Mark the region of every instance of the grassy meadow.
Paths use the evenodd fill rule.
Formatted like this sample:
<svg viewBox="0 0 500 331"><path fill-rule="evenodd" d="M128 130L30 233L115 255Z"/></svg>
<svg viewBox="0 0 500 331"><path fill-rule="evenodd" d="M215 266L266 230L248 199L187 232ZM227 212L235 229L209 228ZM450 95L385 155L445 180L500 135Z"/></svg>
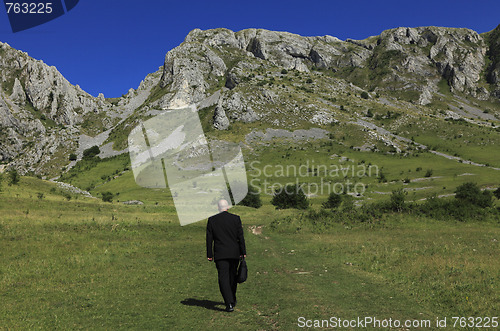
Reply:
<svg viewBox="0 0 500 331"><path fill-rule="evenodd" d="M267 196L263 196L264 206L259 209L237 206L232 210L243 218L248 252L249 280L239 286L236 313L224 313L214 264L205 261L205 220L182 228L178 224L173 206L167 192L156 191L149 195L131 182L129 171L114 180L97 185L92 193L111 189L121 180L123 191L117 198L148 197L144 205L128 206L116 201L107 204L98 199L66 194L56 184L31 177L22 177L19 185L3 185L0 194L0 329L191 329L286 330L299 329L298 318L315 319L373 317L381 319L430 319L457 316L496 316L500 307L500 246L500 230L498 220L470 223L431 220L417 215L387 214L375 223L334 224L325 231L319 231L312 226L301 229L286 225L283 220L301 218L302 210L275 210ZM312 207L318 209L321 197L317 197ZM396 176L399 169L387 173Z"/></svg>

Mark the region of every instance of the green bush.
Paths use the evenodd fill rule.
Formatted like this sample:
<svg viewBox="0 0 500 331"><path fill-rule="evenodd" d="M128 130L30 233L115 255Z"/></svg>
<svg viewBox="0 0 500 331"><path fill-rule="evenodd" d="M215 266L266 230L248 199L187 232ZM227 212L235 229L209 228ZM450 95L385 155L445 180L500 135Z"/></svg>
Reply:
<svg viewBox="0 0 500 331"><path fill-rule="evenodd" d="M493 202L493 193L486 190L482 192L476 183L468 182L461 185L456 189L455 194L455 198L461 202L466 204L470 204L478 206L483 208L487 207L491 207Z"/></svg>
<svg viewBox="0 0 500 331"><path fill-rule="evenodd" d="M112 202L114 196L112 192L106 191L108 192L103 192L102 195L102 201L107 202Z"/></svg>
<svg viewBox="0 0 500 331"><path fill-rule="evenodd" d="M328 209L332 209L337 208L341 205L342 201L342 196L333 192L331 192L327 200L327 201L322 204L323 208Z"/></svg>
<svg viewBox="0 0 500 331"><path fill-rule="evenodd" d="M354 203L354 199L351 195L343 194L342 199L341 209L343 213L351 213L355 211L356 209L356 207Z"/></svg>
<svg viewBox="0 0 500 331"><path fill-rule="evenodd" d="M69 156L69 160L72 161L76 161L77 159L77 155L74 153L70 153Z"/></svg>
<svg viewBox="0 0 500 331"><path fill-rule="evenodd" d="M498 188L493 192L494 196L498 199L500 199L500 187Z"/></svg>
<svg viewBox="0 0 500 331"><path fill-rule="evenodd" d="M285 69L282 69L281 72L281 74L285 74L284 75L288 73L289 72Z"/></svg>
<svg viewBox="0 0 500 331"><path fill-rule="evenodd" d="M70 201L72 197L71 194L70 194L67 192L61 192L62 196L65 198L66 198L67 201Z"/></svg>
<svg viewBox="0 0 500 331"><path fill-rule="evenodd" d="M8 175L9 177L9 185L17 185L19 183L20 179L20 177L16 169L11 169L13 170L10 170Z"/></svg>
<svg viewBox="0 0 500 331"><path fill-rule="evenodd" d="M387 179L385 175L381 170L379 174L378 181L379 183L383 183L387 182Z"/></svg>
<svg viewBox="0 0 500 331"><path fill-rule="evenodd" d="M446 221L450 220L466 222L471 221L483 221L494 220L498 222L500 218L500 210L493 208L482 208L475 205L464 203L456 199L448 199L438 198L435 194L422 203L412 203L404 202L406 194L401 190L396 190L390 201L367 204L360 207L354 207L351 196L343 196L343 200L340 212L327 209L321 209L317 211L313 209L309 209L298 217L287 217L274 220L270 225L271 228L279 232L298 232L303 230L321 233L327 231L332 228L335 224L341 224L349 228L353 226L368 226L371 228L379 226L385 226L386 215L394 214L398 208L401 213L422 216L433 219ZM350 206L343 206L347 201Z"/></svg>
<svg viewBox="0 0 500 331"><path fill-rule="evenodd" d="M294 208L299 209L305 209L309 206L309 202L302 189L299 185L286 185L286 186L276 189L273 197L271 203L277 207L275 208L282 209Z"/></svg>
<svg viewBox="0 0 500 331"><path fill-rule="evenodd" d="M368 93L365 91L363 91L360 96L362 97L360 98L366 99L370 98L369 97Z"/></svg>
<svg viewBox="0 0 500 331"><path fill-rule="evenodd" d="M263 205L260 198L260 194L257 188L254 187L249 185L248 188L248 192L244 199L240 202L239 201L239 205L241 205L254 208L259 208Z"/></svg>
<svg viewBox="0 0 500 331"><path fill-rule="evenodd" d="M433 171L432 169L428 169L425 174L424 177L431 177L433 175Z"/></svg>
<svg viewBox="0 0 500 331"><path fill-rule="evenodd" d="M498 218L498 212L493 209L487 209L468 203L464 203L457 199L443 199L437 198L435 195L427 199L425 203L419 206L418 213L434 219L445 220L456 220L464 222L469 221L483 221L491 217Z"/></svg>
<svg viewBox="0 0 500 331"><path fill-rule="evenodd" d="M83 151L83 157L86 158L91 158L97 156L99 153L100 155L100 150L98 146L93 146Z"/></svg>
<svg viewBox="0 0 500 331"><path fill-rule="evenodd" d="M401 187L400 189L394 190L391 195L390 200L390 206L393 211L400 212L405 208L405 203L406 193Z"/></svg>

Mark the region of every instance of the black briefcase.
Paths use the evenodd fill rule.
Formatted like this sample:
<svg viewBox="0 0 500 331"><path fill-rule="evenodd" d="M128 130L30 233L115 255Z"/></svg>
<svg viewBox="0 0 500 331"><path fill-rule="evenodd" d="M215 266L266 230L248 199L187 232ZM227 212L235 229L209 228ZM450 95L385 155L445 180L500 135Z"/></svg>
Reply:
<svg viewBox="0 0 500 331"><path fill-rule="evenodd" d="M240 261L239 267L238 268L237 281L238 283L242 283L246 281L247 279L248 271L246 262L244 258L243 257Z"/></svg>

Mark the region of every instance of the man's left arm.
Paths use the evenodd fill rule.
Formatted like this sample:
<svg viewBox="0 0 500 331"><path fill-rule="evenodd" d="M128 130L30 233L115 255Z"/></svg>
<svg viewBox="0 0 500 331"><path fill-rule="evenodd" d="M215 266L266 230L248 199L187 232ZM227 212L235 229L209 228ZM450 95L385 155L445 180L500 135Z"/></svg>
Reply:
<svg viewBox="0 0 500 331"><path fill-rule="evenodd" d="M206 241L207 257L208 261L212 261L213 259L213 249L212 247L213 243L213 239L212 226L211 219L209 218L207 223L206 236Z"/></svg>

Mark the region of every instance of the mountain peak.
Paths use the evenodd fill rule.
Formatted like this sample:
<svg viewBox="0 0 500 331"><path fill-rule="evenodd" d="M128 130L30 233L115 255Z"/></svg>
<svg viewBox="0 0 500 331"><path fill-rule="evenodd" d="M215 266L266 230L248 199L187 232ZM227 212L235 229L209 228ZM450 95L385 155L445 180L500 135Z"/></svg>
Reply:
<svg viewBox="0 0 500 331"><path fill-rule="evenodd" d="M84 149L96 145L102 146L102 158L126 151L128 132L142 120L157 114L165 109L194 104L205 114L203 122L207 129L230 130L235 125L251 129L263 123L276 128L298 129L312 125L322 127L331 123L356 123L370 109L384 109L388 114L404 112L408 118L417 114L427 116L430 110L444 117L464 118L480 125L487 125L486 120L497 120L500 94L500 26L489 33L480 35L469 29L431 27L402 27L386 30L379 35L360 40L348 39L343 41L331 36L302 36L292 33L250 28L235 32L224 28L190 31L182 44L168 52L160 70L147 76L135 90L131 89L122 98L106 99L101 95L95 98L69 83L57 70L31 58L4 43L0 43L0 124L7 129L2 131L0 151L0 159L25 172L56 174L63 165L68 166L67 155L72 151L81 156ZM478 103L489 105L489 113L478 109Z"/></svg>

